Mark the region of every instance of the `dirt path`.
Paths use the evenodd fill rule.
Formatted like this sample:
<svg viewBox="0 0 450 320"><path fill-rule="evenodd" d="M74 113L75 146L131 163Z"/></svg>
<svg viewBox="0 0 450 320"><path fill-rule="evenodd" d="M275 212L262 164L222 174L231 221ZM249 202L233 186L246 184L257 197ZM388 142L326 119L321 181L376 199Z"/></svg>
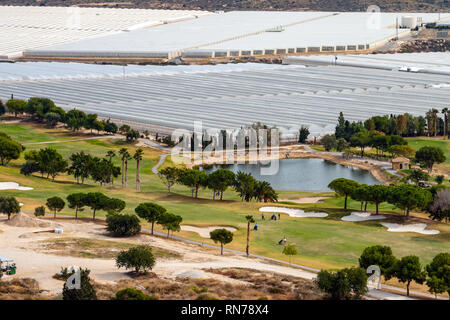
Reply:
<svg viewBox="0 0 450 320"><path fill-rule="evenodd" d="M172 259L159 259L153 270L159 277L172 278L181 273L194 270L202 270L209 277L236 284L236 280L206 272L202 269L215 268L248 268L268 272L272 272L307 279L315 279L316 273L275 263L271 263L266 260L253 257L248 257L228 251L221 257L217 248L201 247L197 245L146 235L141 235L131 238L111 238L105 234L104 226L89 222L73 221L65 221L58 219L57 223L64 228L64 234L44 233L33 233L43 229L34 228L16 227L5 224L4 218L0 223L2 231L0 235L0 242L9 244L0 248L0 255L14 259L18 267L18 273L13 277L28 277L36 279L42 288L53 294L61 293L63 282L51 278L54 274L60 271L61 267L68 267L74 265L90 269L92 278L97 282L108 283L128 278L125 269L117 270L114 259L83 258L43 253L40 241L58 238L87 238L103 240L123 241L128 243L147 244L157 248L169 250L178 253L182 258ZM374 290L370 295L378 299L403 299L403 296L378 290Z"/></svg>

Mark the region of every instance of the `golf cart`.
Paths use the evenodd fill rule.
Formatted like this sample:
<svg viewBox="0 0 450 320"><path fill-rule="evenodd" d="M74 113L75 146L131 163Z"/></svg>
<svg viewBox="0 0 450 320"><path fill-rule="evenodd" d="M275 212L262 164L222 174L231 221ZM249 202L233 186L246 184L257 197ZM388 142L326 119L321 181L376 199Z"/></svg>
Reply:
<svg viewBox="0 0 450 320"><path fill-rule="evenodd" d="M2 256L0 256L0 279L3 275L4 274L8 275L12 275L16 274L16 269L17 269L16 265L13 260Z"/></svg>

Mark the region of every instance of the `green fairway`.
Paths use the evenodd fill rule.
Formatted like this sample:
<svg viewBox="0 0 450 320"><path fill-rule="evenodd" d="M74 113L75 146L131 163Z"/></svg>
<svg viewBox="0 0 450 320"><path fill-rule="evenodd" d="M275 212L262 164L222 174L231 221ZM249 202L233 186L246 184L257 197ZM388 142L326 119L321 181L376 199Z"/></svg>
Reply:
<svg viewBox="0 0 450 320"><path fill-rule="evenodd" d="M344 222L339 219L349 213L342 210L343 198L331 198L315 205L288 203L290 205L302 208L314 207L307 210L325 211L331 214L326 218L291 218L283 213L280 221L262 220L258 209L265 204L253 202L249 203L241 202L237 194L232 190L227 190L224 194L224 201L212 200L212 192L208 190L200 190L199 195L200 199L192 199L190 190L183 186L175 185L169 195L166 187L158 177L152 173L151 169L159 159L160 151L145 147L141 169L141 193L135 190L136 161L129 161L128 182L128 189L121 189L120 175L114 182L114 187L101 187L89 179L85 185L76 184L74 177L65 175L57 177L55 182L42 178L38 175L28 177L21 175L19 171L23 158L11 162L9 167L0 167L0 181L12 181L35 189L28 191L20 191L14 190L2 191L2 195L16 196L24 205L24 210L33 211L35 207L45 204L47 198L56 195L65 199L69 193L100 191L109 196L122 199L128 203L124 213L133 213L136 206L141 202L154 201L165 207L171 212L183 216L183 224L202 226L211 225L232 226L238 229L235 233L233 242L225 247L241 250L245 250L246 229L245 215L252 214L256 219L260 229L251 233L251 252L284 260L289 260L281 254L282 248L277 242L285 236L289 242L296 245L299 255L293 257L293 262L319 268L335 268L356 265L363 248L376 244L390 245L397 256L416 254L427 264L438 252L450 252L450 226L438 222L431 227L441 230L440 235L422 235L414 233L390 233L377 222ZM63 129L53 130L26 124L0 124L0 131L5 132L22 143L30 142L61 141L57 143L27 145L27 150L52 146L67 158L72 152L84 151L97 156L105 156L108 150L117 150L126 146L132 154L137 147L130 145L125 145L123 141L115 139L101 139L70 142L66 141L89 136L78 137ZM309 195L313 193L291 192L283 192L279 194L279 199L292 199L296 196ZM209 243L214 243L192 232L180 232L181 236ZM402 214L390 205L382 204L379 209L383 212ZM360 204L349 200L349 208L358 211ZM73 215L73 211L67 207L63 209L62 214ZM89 217L92 213L87 209L79 215ZM113 159L116 165L120 165L121 161L118 156ZM98 212L97 216L104 216L105 212ZM368 210L373 210L373 206L369 206Z"/></svg>
<svg viewBox="0 0 450 320"><path fill-rule="evenodd" d="M407 138L408 144L411 147L416 150L416 151L425 146L430 146L437 147L441 149L446 157L446 162L445 160L444 164L450 164L450 140L443 140L442 137L436 138L418 137L420 138Z"/></svg>

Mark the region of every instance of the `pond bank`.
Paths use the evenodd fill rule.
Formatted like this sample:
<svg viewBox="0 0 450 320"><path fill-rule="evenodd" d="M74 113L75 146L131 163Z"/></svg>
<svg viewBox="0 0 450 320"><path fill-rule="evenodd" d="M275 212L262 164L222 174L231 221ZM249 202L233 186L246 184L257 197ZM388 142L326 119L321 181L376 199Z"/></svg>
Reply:
<svg viewBox="0 0 450 320"><path fill-rule="evenodd" d="M289 146L283 146L279 148L279 152L272 155L258 157L260 162L287 159L304 159L317 158L326 160L338 164L346 166L350 166L364 170L369 171L372 176L381 183L387 185L389 184L391 179L389 174L386 173L383 167L364 160L355 158L347 159L343 158L340 153L315 151L304 145L293 145ZM235 151L233 162L227 161L223 156L222 152L219 152L202 160L200 155L196 155L191 163L187 163L186 167L191 168L195 166L206 165L218 165L238 163L248 163L249 159L248 155L239 157Z"/></svg>

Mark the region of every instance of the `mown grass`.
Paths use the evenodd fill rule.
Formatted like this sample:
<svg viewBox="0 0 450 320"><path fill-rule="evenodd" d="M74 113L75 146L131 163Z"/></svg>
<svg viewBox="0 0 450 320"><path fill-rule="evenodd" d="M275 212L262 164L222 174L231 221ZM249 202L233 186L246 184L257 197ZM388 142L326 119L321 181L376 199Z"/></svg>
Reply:
<svg viewBox="0 0 450 320"><path fill-rule="evenodd" d="M426 146L431 146L440 148L444 153L446 157L446 162L445 160L444 164L450 164L450 146L449 142L450 140L443 140L442 137L435 138L419 137L417 138L407 138L408 144L411 147L416 150L418 150L423 147Z"/></svg>
<svg viewBox="0 0 450 320"><path fill-rule="evenodd" d="M245 251L246 237L246 227L245 216L251 214L256 218L260 230L251 232L251 252L284 260L288 260L281 252L283 248L277 244L285 235L289 243L294 243L297 247L300 255L293 257L293 262L319 268L337 268L356 265L363 249L368 246L377 244L390 245L397 256L417 254L426 264L438 253L450 251L450 226L436 223L432 226L442 232L438 235L423 235L412 233L390 233L377 222L344 222L340 220L343 215L360 208L360 203L349 200L349 211L343 212L343 198L334 197L317 204L296 204L289 201L290 206L328 212L330 216L324 219L312 218L298 219L282 214L280 221L262 220L258 209L265 204L252 202L248 203L242 202L234 191L228 189L224 195L224 201L213 201L211 190L200 190L198 199L192 199L190 189L176 184L169 195L165 185L150 169L159 161L160 151L149 148L145 148L141 169L141 192L135 191L135 182L136 164L134 160L129 161L128 188L124 189L120 188L120 177L116 179L113 188L100 186L88 180L85 185L76 184L74 178L66 175L58 176L55 182L36 176L26 177L20 174L19 168L24 158L12 162L8 167L0 167L0 181L12 181L35 188L30 191L20 191L14 190L2 191L2 195L16 196L24 204L24 210L33 211L35 207L45 204L47 198L55 195L65 198L69 193L100 191L111 197L119 198L128 203L124 213L133 213L136 206L141 202L153 201L165 207L171 212L182 216L184 224L201 226L214 225L232 226L238 229L234 234L234 241L226 247ZM105 156L108 149L118 151L121 147L126 146L132 154L137 147L131 145L124 145L121 141L108 139L64 142L50 144L67 157L73 152L82 150L97 156ZM21 140L28 136L41 140L45 139L61 141L61 136L69 136L73 139L72 133L58 129L56 133L27 124L3 124L0 130L5 131L14 138ZM315 194L289 191L282 191L279 195L280 199L292 199L296 197ZM197 233L181 231L180 236L208 243L213 243L210 239L201 238ZM380 211L401 215L401 211L388 204L381 204ZM41 148L51 145L27 145L28 150ZM74 211L66 207L61 214L74 215ZM90 217L92 213L87 208L80 216ZM113 159L117 166L121 164L118 156ZM105 212L98 212L96 216L104 216ZM373 206L369 205L368 210L374 210ZM163 231L158 225L157 230Z"/></svg>

